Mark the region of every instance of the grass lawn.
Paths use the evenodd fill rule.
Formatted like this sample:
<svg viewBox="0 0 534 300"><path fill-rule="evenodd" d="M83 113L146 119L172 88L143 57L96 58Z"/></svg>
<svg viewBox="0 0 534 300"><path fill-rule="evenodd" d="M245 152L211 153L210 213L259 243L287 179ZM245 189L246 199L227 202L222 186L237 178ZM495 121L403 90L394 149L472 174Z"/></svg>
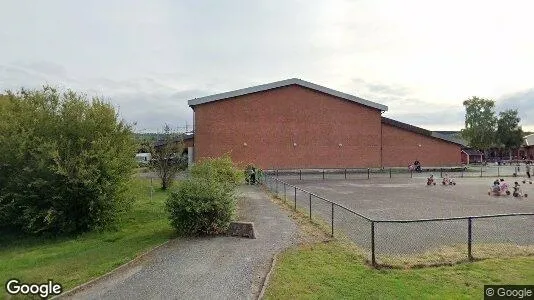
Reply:
<svg viewBox="0 0 534 300"><path fill-rule="evenodd" d="M266 299L398 299L483 299L483 284L534 284L534 257L523 257L503 259L491 259L452 266L414 269L386 269L376 270L371 268L364 263L364 258L352 247L336 241L304 246L286 251L280 255L268 288L265 294Z"/></svg>
<svg viewBox="0 0 534 300"><path fill-rule="evenodd" d="M49 239L26 237L0 237L0 299L6 298L5 284L9 278L16 278L26 283L43 283L50 279L63 285L63 292L108 272L116 267L129 261L138 255L166 241L173 236L173 232L164 209L164 202L168 193L155 188L152 199L150 199L150 179L134 179L131 190L136 201L131 210L121 220L117 231L95 232L83 234L76 237ZM156 180L153 181L156 188Z"/></svg>

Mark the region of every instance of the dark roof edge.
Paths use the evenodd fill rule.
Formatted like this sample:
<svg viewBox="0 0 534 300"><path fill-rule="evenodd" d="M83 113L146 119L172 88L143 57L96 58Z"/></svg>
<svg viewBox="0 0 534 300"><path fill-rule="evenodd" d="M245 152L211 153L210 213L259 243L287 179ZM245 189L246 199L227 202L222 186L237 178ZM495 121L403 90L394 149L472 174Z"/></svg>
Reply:
<svg viewBox="0 0 534 300"><path fill-rule="evenodd" d="M194 133L190 133L192 134L183 134L177 137L174 141L176 142L183 141L191 139L194 139ZM154 142L154 146L157 147L158 147L164 144L165 143L161 140L158 140Z"/></svg>
<svg viewBox="0 0 534 300"><path fill-rule="evenodd" d="M426 136L437 139L447 142L455 144L460 146L464 145L447 137L441 134L437 133L415 126L385 117L382 117L382 123L383 123L396 127L409 131Z"/></svg>
<svg viewBox="0 0 534 300"><path fill-rule="evenodd" d="M469 155L483 155L485 154L481 152L481 151L473 149L462 149L461 151Z"/></svg>

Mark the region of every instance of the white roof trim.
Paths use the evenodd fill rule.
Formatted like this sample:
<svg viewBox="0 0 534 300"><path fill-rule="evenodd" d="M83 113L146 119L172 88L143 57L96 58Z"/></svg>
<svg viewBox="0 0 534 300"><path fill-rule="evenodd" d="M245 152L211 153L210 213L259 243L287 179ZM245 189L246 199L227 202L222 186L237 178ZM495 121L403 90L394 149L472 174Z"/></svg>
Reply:
<svg viewBox="0 0 534 300"><path fill-rule="evenodd" d="M298 85L327 94L354 102L360 104L383 111L387 111L388 107L384 105L370 101L348 94L344 93L296 78L289 79L280 81L256 86L208 96L194 99L188 101L188 105L192 107L198 105L225 99L249 94L292 85Z"/></svg>
<svg viewBox="0 0 534 300"><path fill-rule="evenodd" d="M528 135L524 137L525 145L528 146L533 146L534 144L534 134L529 134L531 135Z"/></svg>

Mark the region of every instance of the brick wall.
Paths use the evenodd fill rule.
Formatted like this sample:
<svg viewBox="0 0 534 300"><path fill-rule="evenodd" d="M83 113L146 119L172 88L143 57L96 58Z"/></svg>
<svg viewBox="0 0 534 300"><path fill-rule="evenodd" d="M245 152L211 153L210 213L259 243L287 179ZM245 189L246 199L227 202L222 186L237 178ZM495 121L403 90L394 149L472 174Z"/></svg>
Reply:
<svg viewBox="0 0 534 300"><path fill-rule="evenodd" d="M383 144L383 162L385 167L402 166L407 166L413 163L416 159L420 161L423 166L444 166L461 165L461 151L460 146L434 138L419 134L386 124L382 124Z"/></svg>
<svg viewBox="0 0 534 300"><path fill-rule="evenodd" d="M195 159L218 156L229 152L234 161L245 163L254 163L262 168L365 167L378 167L380 163L380 136L381 116L379 110L361 105L302 87L294 85L195 106Z"/></svg>

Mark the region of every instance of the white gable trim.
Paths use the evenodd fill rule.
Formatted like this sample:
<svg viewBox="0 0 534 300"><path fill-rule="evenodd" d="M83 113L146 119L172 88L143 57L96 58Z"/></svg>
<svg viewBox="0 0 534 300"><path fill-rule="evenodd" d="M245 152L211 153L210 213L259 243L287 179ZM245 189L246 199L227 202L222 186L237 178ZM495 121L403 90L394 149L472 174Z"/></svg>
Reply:
<svg viewBox="0 0 534 300"><path fill-rule="evenodd" d="M225 99L264 91L292 85L297 85L347 100L373 108L383 111L387 111L388 107L384 105L370 101L348 94L344 93L322 86L296 78L295 78L275 82L251 87L232 91L213 95L194 99L188 101L188 105L192 107L198 105L217 101Z"/></svg>

